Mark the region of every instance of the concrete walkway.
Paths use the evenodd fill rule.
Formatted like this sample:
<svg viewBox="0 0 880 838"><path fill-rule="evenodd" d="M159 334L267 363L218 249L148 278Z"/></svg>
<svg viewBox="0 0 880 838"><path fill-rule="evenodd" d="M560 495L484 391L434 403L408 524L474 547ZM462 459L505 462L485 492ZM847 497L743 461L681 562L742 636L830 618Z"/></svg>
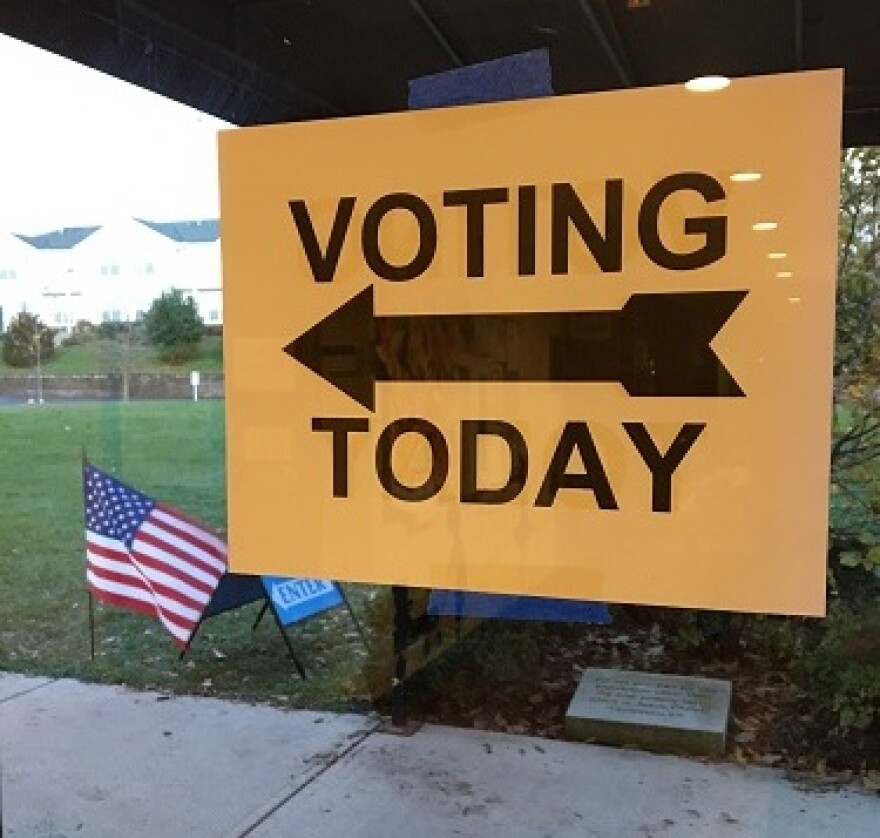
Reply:
<svg viewBox="0 0 880 838"><path fill-rule="evenodd" d="M510 735L427 726L408 739L377 732L375 721L363 716L269 709L211 699L176 698L109 687L0 674L0 747L4 838L104 838L198 838L211 836L269 838L430 838L452 836L515 838L615 838L763 836L770 838L844 838L876 834L880 817L880 798L850 788L821 793L800 790L779 772Z"/></svg>

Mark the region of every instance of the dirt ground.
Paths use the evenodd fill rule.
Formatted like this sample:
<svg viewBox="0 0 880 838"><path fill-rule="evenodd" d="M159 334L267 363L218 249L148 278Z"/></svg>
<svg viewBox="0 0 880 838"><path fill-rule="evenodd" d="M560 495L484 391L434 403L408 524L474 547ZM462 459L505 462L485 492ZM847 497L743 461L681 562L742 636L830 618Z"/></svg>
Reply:
<svg viewBox="0 0 880 838"><path fill-rule="evenodd" d="M717 651L711 654L679 651L662 641L660 626L616 619L614 626L548 627L538 633L518 626L494 639L480 628L469 642L471 650L455 651L408 682L408 715L421 721L563 739L564 716L585 667L622 667L648 671L719 678L732 680L733 688L727 759L788 769L802 782L819 785L857 781L870 790L880 791L880 731L876 725L867 732L840 736L833 731L833 721L811 714L808 697L790 676L790 667L744 649ZM525 644L527 650L519 655L510 653ZM506 658L503 666L491 662ZM494 642L500 648L487 650ZM507 642L507 654L501 654Z"/></svg>

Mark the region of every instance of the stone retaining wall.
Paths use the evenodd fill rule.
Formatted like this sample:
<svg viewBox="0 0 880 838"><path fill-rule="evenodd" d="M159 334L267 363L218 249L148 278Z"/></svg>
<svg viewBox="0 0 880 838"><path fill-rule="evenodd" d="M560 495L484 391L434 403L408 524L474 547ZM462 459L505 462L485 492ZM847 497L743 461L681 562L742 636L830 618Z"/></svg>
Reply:
<svg viewBox="0 0 880 838"><path fill-rule="evenodd" d="M123 399L126 391L123 373L75 375L42 375L42 391L45 399L59 398L70 399ZM129 373L128 378L128 397L133 400L158 399L191 399L193 394L189 372L181 373ZM0 396L26 399L35 397L37 382L36 373L11 376L0 376ZM224 398L224 377L222 373L202 373L200 375L199 398L220 399Z"/></svg>

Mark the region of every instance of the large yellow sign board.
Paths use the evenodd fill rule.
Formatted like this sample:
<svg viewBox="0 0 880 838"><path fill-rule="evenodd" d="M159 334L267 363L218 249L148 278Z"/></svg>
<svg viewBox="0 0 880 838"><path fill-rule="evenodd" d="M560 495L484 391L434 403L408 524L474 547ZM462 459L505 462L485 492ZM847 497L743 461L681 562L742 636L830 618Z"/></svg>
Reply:
<svg viewBox="0 0 880 838"><path fill-rule="evenodd" d="M236 571L382 583L762 612L817 614L824 612L841 73L823 71L736 80L725 90L700 95L680 86L228 131L220 138L231 563Z"/></svg>

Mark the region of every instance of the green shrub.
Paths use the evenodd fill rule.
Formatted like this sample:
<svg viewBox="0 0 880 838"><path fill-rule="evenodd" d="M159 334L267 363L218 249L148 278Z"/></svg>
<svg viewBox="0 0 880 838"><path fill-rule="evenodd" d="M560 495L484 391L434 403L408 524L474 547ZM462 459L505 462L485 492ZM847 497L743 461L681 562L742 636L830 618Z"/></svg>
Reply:
<svg viewBox="0 0 880 838"><path fill-rule="evenodd" d="M754 616L717 611L649 606L620 606L620 615L623 619L644 626L656 626L658 637L667 648L675 653L691 655L694 659L718 656L728 658L738 654L742 646L744 633L748 631Z"/></svg>
<svg viewBox="0 0 880 838"><path fill-rule="evenodd" d="M98 332L96 327L88 320L81 319L76 322L72 328L70 333L65 340L65 344L70 346L86 344L94 340L97 336Z"/></svg>
<svg viewBox="0 0 880 838"><path fill-rule="evenodd" d="M158 349L160 358L167 363L182 364L196 356L199 343L204 333L204 325L192 297L184 298L179 290L176 289L163 295L153 302L144 319L144 327L149 343Z"/></svg>
<svg viewBox="0 0 880 838"><path fill-rule="evenodd" d="M131 328L129 323L124 321L104 321L97 325L95 330L97 337L108 339L116 339L125 335Z"/></svg>
<svg viewBox="0 0 880 838"><path fill-rule="evenodd" d="M26 312L22 312L10 321L3 340L2 357L5 363L13 367L24 368L33 366L37 363L39 347L39 359L44 362L55 353L54 331L43 324L37 315Z"/></svg>
<svg viewBox="0 0 880 838"><path fill-rule="evenodd" d="M824 622L822 636L815 648L805 657L804 670L806 686L815 705L834 719L837 730L844 735L852 731L864 731L875 725L880 725L880 602L876 602L866 613L840 608L831 612Z"/></svg>

